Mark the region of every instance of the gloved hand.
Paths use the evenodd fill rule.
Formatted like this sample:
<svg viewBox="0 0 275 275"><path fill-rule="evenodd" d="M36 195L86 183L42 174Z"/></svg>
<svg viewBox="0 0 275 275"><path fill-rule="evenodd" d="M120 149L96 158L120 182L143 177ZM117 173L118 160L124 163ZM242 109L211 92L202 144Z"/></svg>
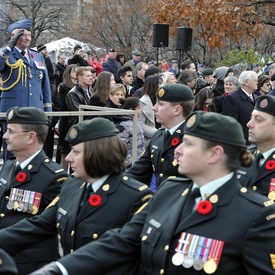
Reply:
<svg viewBox="0 0 275 275"><path fill-rule="evenodd" d="M11 38L8 43L7 46L8 46L12 49L14 49L14 48L16 45L19 38L23 35L24 31L25 30L21 30L19 31L12 37Z"/></svg>
<svg viewBox="0 0 275 275"><path fill-rule="evenodd" d="M29 274L30 275L62 275L62 273L58 266L55 262L52 262L35 271Z"/></svg>

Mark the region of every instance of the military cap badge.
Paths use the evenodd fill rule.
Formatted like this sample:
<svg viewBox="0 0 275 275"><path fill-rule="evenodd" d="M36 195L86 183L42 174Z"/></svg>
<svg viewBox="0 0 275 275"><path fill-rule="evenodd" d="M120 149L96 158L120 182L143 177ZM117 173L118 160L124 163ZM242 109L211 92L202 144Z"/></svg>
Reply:
<svg viewBox="0 0 275 275"><path fill-rule="evenodd" d="M78 135L78 133L76 129L74 128L73 127L70 131L69 136L71 140L72 138L72 140L76 138Z"/></svg>
<svg viewBox="0 0 275 275"><path fill-rule="evenodd" d="M158 95L160 98L164 96L165 92L166 91L162 88L158 91Z"/></svg>
<svg viewBox="0 0 275 275"><path fill-rule="evenodd" d="M11 120L13 116L14 112L12 109L8 114L8 120Z"/></svg>
<svg viewBox="0 0 275 275"><path fill-rule="evenodd" d="M260 107L264 109L265 108L268 106L268 100L267 99L263 99L260 103Z"/></svg>
<svg viewBox="0 0 275 275"><path fill-rule="evenodd" d="M190 117L186 123L186 127L189 128L190 128L195 124L196 120L196 114L194 114L194 115Z"/></svg>

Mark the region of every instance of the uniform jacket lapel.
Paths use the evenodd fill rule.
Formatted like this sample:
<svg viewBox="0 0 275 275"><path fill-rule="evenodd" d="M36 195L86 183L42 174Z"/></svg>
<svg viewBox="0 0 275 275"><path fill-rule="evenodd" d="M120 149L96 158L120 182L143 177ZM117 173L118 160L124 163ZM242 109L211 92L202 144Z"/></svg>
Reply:
<svg viewBox="0 0 275 275"><path fill-rule="evenodd" d="M18 187L20 188L20 184L21 185L30 181L32 173L34 173L38 172L43 161L47 160L49 158L45 155L44 151L42 151L36 156L35 156L33 160L25 167L19 172L21 172L26 174L26 180L22 183L18 182L16 179L16 177L12 179L9 187L11 188ZM39 184L38 182L37 184Z"/></svg>
<svg viewBox="0 0 275 275"><path fill-rule="evenodd" d="M261 181L261 179L268 176L273 173L274 173L275 170L274 169L270 170L266 169L266 163L269 161L275 161L274 159L275 157L274 151L268 158L269 159L266 159L264 163L263 163L258 171L255 181L255 183L259 181Z"/></svg>
<svg viewBox="0 0 275 275"><path fill-rule="evenodd" d="M81 207L77 220L78 223L85 218L90 215L97 211L105 205L108 201L108 196L116 191L118 187L121 180L121 174L118 175L110 176L101 186L97 191L98 192L94 193L100 196L102 200L100 204L101 205L95 206L97 207L92 206L87 202Z"/></svg>
<svg viewBox="0 0 275 275"><path fill-rule="evenodd" d="M164 147L163 153L173 147L175 147L179 145L182 141L183 137L183 131L185 123L182 123L178 128L170 137L166 143Z"/></svg>
<svg viewBox="0 0 275 275"><path fill-rule="evenodd" d="M211 198L211 196L216 195L218 199L219 200L215 203L211 203L213 207L211 212L207 215L203 215L199 214L196 210L194 211L188 216L181 221L180 221L178 226L175 232L175 235L180 234L178 233L183 232L190 227L194 226L212 219L215 218L219 210L219 208L225 205L229 204L233 196L240 188L240 187L237 183L236 185L236 180L234 176L232 179L231 179L221 187L214 192L209 198Z"/></svg>

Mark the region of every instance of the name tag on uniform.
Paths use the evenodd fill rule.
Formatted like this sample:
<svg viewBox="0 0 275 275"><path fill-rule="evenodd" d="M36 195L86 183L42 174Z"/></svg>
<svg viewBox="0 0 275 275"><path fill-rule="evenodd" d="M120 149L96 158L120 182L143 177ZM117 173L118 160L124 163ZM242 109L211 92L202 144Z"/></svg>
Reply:
<svg viewBox="0 0 275 275"><path fill-rule="evenodd" d="M37 69L41 69L45 70L45 66L44 66L43 62L39 61L41 62L37 61L34 61L35 65Z"/></svg>

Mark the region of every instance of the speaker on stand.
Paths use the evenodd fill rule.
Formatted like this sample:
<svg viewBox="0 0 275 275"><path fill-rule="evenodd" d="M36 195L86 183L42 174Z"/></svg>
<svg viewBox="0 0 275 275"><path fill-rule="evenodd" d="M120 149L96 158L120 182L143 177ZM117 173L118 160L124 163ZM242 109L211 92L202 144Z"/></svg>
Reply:
<svg viewBox="0 0 275 275"><path fill-rule="evenodd" d="M156 47L156 59L158 65L159 46L160 47L168 47L169 41L169 24L162 24L157 23L153 24L153 47Z"/></svg>
<svg viewBox="0 0 275 275"><path fill-rule="evenodd" d="M192 35L193 29L185 27L179 27L178 30L177 34L176 49L177 50L179 51L179 60L178 67L180 71L182 52L190 51L191 50L192 42Z"/></svg>

